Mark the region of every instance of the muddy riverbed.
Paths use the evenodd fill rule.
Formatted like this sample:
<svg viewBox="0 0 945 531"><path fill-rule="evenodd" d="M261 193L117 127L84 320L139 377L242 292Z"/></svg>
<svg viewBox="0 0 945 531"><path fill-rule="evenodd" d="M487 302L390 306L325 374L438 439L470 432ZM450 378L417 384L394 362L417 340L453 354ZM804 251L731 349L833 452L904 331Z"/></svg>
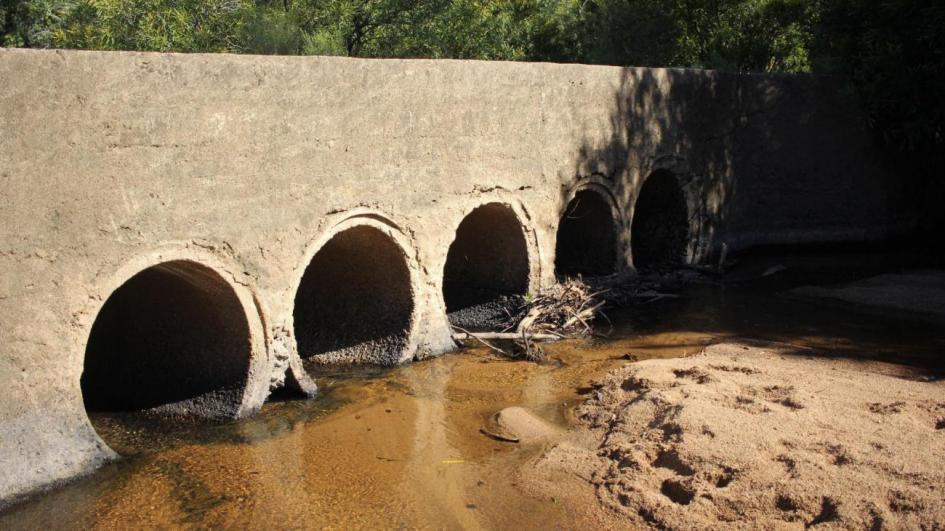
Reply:
<svg viewBox="0 0 945 531"><path fill-rule="evenodd" d="M255 418L224 425L179 425L126 416L95 416L92 422L108 443L125 457L91 475L0 513L1 529L188 527L281 528L544 528L617 527L625 523L617 513L600 512L592 487L578 488L568 495L546 493L522 486L522 465L539 456L544 447L498 441L480 432L497 410L521 405L564 430L575 424L574 411L608 372L641 359L689 356L714 343L745 337L820 349L840 355L904 363L937 379L941 374L941 354L945 348L939 325L920 319L900 318L783 295L786 286L773 282L745 286L702 283L687 286L678 297L608 314L614 325L601 327L604 337L546 345L549 362L541 364L497 358L485 349L477 348L389 370L367 369L327 372L317 375L321 392L317 399L270 402Z"/></svg>

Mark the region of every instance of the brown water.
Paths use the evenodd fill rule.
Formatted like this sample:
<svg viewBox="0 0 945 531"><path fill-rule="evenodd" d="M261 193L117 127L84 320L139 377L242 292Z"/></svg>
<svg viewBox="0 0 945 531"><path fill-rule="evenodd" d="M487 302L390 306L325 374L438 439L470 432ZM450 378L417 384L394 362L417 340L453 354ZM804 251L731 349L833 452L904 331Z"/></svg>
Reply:
<svg viewBox="0 0 945 531"><path fill-rule="evenodd" d="M770 291L698 284L685 290L682 298L663 300L611 315L614 325L605 338L559 342L545 347L551 361L542 365L498 358L485 349L472 349L390 370L364 370L321 375L319 399L268 403L256 418L220 426L181 426L140 419L99 416L92 420L111 446L127 456L88 477L0 513L0 529L188 527L233 528L576 528L603 525L588 519L587 504L594 503L593 492L576 491L570 499L553 498L521 488L517 467L543 450L494 440L479 432L492 414L508 406L523 405L565 428L574 422L569 413L604 373L631 360L696 354L707 344L728 339L756 338L796 345L798 354L811 355L821 349L841 355L897 361L939 374L944 344L938 326L785 298Z"/></svg>

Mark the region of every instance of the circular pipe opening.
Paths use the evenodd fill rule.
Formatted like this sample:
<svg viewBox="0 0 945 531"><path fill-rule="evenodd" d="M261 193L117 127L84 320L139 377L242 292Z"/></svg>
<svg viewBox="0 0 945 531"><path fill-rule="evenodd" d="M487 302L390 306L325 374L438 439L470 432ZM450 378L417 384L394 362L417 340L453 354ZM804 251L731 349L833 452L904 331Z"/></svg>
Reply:
<svg viewBox="0 0 945 531"><path fill-rule="evenodd" d="M528 289L529 273L528 249L522 225L514 211L507 205L491 203L476 208L462 220L457 229L455 238L448 250L443 279L443 295L450 323L468 329L485 329L495 327L495 319L505 317L504 310L516 296L522 297Z"/></svg>
<svg viewBox="0 0 945 531"><path fill-rule="evenodd" d="M689 235L688 212L684 193L673 173L666 170L657 170L647 179L641 189L635 206L633 220L631 226L631 250L634 264L638 271L645 272L667 271L678 267L684 263Z"/></svg>
<svg viewBox="0 0 945 531"><path fill-rule="evenodd" d="M392 365L398 363L408 344L414 307L411 277L405 252L392 237L376 227L361 225L338 232L320 248L307 266L295 297L294 316L295 335L300 356L306 361L322 363L365 363Z"/></svg>
<svg viewBox="0 0 945 531"><path fill-rule="evenodd" d="M556 239L555 269L558 276L574 276L578 275L591 276L607 275L615 272L617 260L616 246L617 242L616 223L610 203L595 190L580 190L568 204L559 222Z"/></svg>
<svg viewBox="0 0 945 531"><path fill-rule="evenodd" d="M167 262L150 267L136 274L112 293L97 315L87 343L81 387L86 408L89 413L147 410L172 416L186 416L213 419L235 418L238 414L246 385L252 354L252 339L246 315L235 291L218 273L198 263L180 260Z"/></svg>

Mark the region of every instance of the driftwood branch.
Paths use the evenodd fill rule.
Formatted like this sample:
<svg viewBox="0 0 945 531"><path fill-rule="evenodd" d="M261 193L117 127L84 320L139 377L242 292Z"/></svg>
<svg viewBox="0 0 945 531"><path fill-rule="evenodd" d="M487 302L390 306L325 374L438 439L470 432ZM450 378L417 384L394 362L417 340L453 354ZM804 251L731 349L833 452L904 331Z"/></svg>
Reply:
<svg viewBox="0 0 945 531"><path fill-rule="evenodd" d="M493 345L488 342L482 338L471 332L460 327L453 325L453 329L454 328L460 331L460 334L454 333L453 337L455 341L458 335L464 335L468 338L474 339L478 341L487 347L495 351L504 355L504 356L511 357L509 353L504 350Z"/></svg>
<svg viewBox="0 0 945 531"><path fill-rule="evenodd" d="M527 333L505 332L484 332L482 333L465 331L452 334L452 338L457 341L472 339L481 341L486 340L522 340L526 339L530 341L555 341L561 339L560 335L549 333Z"/></svg>

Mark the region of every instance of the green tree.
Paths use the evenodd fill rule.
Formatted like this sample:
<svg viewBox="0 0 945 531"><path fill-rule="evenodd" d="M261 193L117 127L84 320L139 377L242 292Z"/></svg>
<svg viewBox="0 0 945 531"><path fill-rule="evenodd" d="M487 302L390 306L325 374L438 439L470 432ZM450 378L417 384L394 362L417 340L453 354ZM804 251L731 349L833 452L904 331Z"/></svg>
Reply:
<svg viewBox="0 0 945 531"><path fill-rule="evenodd" d="M76 6L76 2L56 0L3 0L0 4L0 22L2 22L2 41L3 46L45 47L49 46L51 33L65 22Z"/></svg>
<svg viewBox="0 0 945 531"><path fill-rule="evenodd" d="M672 18L670 9L672 0L592 0L585 5L579 21L579 29L583 42L583 50L580 59L590 63L646 66L653 65L669 66L673 57L674 46L678 38L679 29Z"/></svg>
<svg viewBox="0 0 945 531"><path fill-rule="evenodd" d="M304 54L305 39L297 21L295 12L291 10L288 0L282 0L276 3L261 3L255 6L245 6L243 12L244 18L239 47L242 53L292 55Z"/></svg>
<svg viewBox="0 0 945 531"><path fill-rule="evenodd" d="M243 29L245 11L253 4L240 0L86 0L96 11L93 47L104 49L144 50L194 52L241 52L240 39ZM62 33L63 45L68 42L70 35L68 31Z"/></svg>
<svg viewBox="0 0 945 531"><path fill-rule="evenodd" d="M326 52L333 55L342 54L352 56L376 55L377 47L375 43L380 36L400 29L401 34L408 34L412 23L421 20L423 16L447 4L446 0L423 1L419 0L301 0L288 7L294 14L300 29L305 34L306 52Z"/></svg>
<svg viewBox="0 0 945 531"><path fill-rule="evenodd" d="M835 0L826 7L818 33L817 50L822 69L839 71L846 75L858 92L867 111L874 129L886 143L910 151L934 149L940 150L945 143L945 47L945 4L939 0Z"/></svg>
<svg viewBox="0 0 945 531"><path fill-rule="evenodd" d="M22 46L25 44L19 34L18 8L22 2L14 0L0 0L0 46Z"/></svg>
<svg viewBox="0 0 945 531"><path fill-rule="evenodd" d="M587 51L583 59L588 62L626 65L699 67L741 71L782 71L797 72L810 70L808 52L813 28L819 12L819 3L808 0L597 0L586 3L582 32L588 39L584 46Z"/></svg>

